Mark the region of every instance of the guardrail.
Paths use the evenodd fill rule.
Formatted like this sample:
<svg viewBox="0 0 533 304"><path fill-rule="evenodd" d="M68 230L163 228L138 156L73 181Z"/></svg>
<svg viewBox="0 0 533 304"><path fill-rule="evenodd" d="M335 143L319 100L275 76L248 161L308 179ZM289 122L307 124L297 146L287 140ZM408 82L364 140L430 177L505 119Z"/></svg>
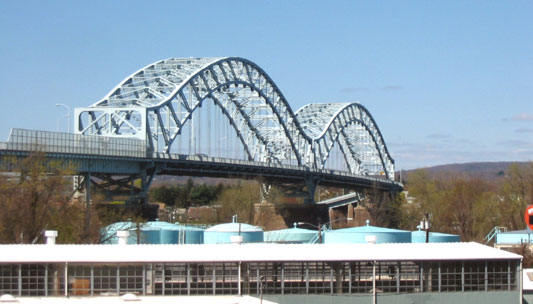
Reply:
<svg viewBox="0 0 533 304"><path fill-rule="evenodd" d="M485 243L487 244L498 234L503 232L507 232L507 228L506 227L496 226L487 234L484 239L485 239Z"/></svg>
<svg viewBox="0 0 533 304"><path fill-rule="evenodd" d="M261 167L274 168L302 171L318 174L324 174L342 176L354 178L362 178L380 183L399 184L391 180L372 176L353 174L349 172L329 169L319 169L300 166L263 162L232 159L216 157L210 157L206 155L191 155L159 153L160 152L151 153L147 151L146 141L137 139L127 138L119 138L100 136L92 136L68 133L19 129L12 129L8 142L0 143L0 149L6 150L23 151L40 151L52 153L67 153L93 155L129 157L154 159L175 160L193 161Z"/></svg>

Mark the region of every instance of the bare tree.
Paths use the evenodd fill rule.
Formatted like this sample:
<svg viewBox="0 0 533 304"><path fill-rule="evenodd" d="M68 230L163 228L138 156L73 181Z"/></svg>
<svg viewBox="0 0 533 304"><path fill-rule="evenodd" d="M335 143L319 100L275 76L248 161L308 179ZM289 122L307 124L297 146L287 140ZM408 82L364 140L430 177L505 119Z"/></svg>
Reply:
<svg viewBox="0 0 533 304"><path fill-rule="evenodd" d="M239 185L226 188L221 192L217 200L217 204L221 206L218 213L218 222L226 222L230 221L233 215L237 214L239 222L241 222L253 224L254 216L254 204L259 203L261 199L259 183L252 181L247 181L239 184Z"/></svg>
<svg viewBox="0 0 533 304"><path fill-rule="evenodd" d="M78 240L83 224L83 208L76 204L69 202L69 183L72 170L63 164L46 158L44 153L35 152L26 158L21 160L13 159L5 160L4 164L12 171L0 177L0 211L0 243L28 243L37 242L45 229L51 229L62 230L57 241L73 242Z"/></svg>
<svg viewBox="0 0 533 304"><path fill-rule="evenodd" d="M501 225L509 228L513 230L524 229L525 225L523 219L523 214L525 209L528 205L533 204L533 162L531 162L525 166L521 166L517 164L512 164L509 168L508 174L506 174L505 180L500 190L499 196L500 204L499 204L502 217Z"/></svg>

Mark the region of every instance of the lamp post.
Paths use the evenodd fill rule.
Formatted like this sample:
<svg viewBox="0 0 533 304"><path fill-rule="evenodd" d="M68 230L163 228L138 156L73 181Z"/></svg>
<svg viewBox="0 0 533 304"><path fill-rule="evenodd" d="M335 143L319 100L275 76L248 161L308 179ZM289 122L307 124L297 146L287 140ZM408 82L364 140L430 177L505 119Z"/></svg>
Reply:
<svg viewBox="0 0 533 304"><path fill-rule="evenodd" d="M332 221L322 224L319 222L318 226L308 222L298 222L297 225L309 225L318 229L318 243L321 244L322 244L322 229L323 231L324 227L327 227L333 223L344 220L353 220L353 218L349 217L348 218L344 218L336 219Z"/></svg>
<svg viewBox="0 0 533 304"><path fill-rule="evenodd" d="M67 118L67 133L70 133L70 116L71 118L70 106L69 106L65 104L56 104L56 107L62 107L66 108L68 112L66 116Z"/></svg>

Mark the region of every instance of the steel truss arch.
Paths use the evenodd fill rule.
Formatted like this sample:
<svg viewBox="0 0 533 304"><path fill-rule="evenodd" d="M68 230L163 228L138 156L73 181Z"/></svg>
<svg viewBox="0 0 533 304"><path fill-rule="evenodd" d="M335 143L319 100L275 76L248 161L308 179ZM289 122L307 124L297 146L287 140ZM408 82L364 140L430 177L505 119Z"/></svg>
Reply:
<svg viewBox="0 0 533 304"><path fill-rule="evenodd" d="M250 159L281 162L285 159L296 158L298 165L305 165L300 151L309 150L310 139L302 132L286 99L272 80L260 67L245 59L231 57L225 58L191 59L167 59L148 66L138 71L122 82L100 101L94 104L92 108L125 107L144 107L147 112L146 138L154 148L153 139L161 135L165 143L163 151L168 153L173 142L180 133L182 127L190 118L195 109L201 106L204 99L211 98L221 108L243 144ZM257 118L265 115L265 111L257 111L248 106L242 99L252 97L262 100L261 106L268 109L267 128L261 129L260 125L265 125L264 118ZM238 96L240 87L248 88L247 96ZM117 131L122 126L128 113L123 113ZM257 144L263 145L262 151L253 153L252 150L257 150ZM242 125L247 125L249 134L243 134ZM232 102L221 102L225 94ZM186 114L181 116L178 108L186 109ZM235 115L240 115L240 126L235 121ZM172 118L165 121L164 115ZM226 105L234 109L231 113ZM253 106L258 107L257 101Z"/></svg>
<svg viewBox="0 0 533 304"><path fill-rule="evenodd" d="M370 113L365 107L358 103L328 103L326 104L308 104L296 112L297 118L306 132L313 137L315 151L315 155L319 168L324 168L326 162L335 144L337 143L341 151L348 166L349 171L353 173L362 173L372 175L384 174L388 179L394 179L394 162L386 146L382 135L374 119ZM370 137L371 141L365 145L371 145L373 154L365 159L358 152L363 144L358 139L350 138L358 129ZM364 170L362 166L378 168L377 170Z"/></svg>
<svg viewBox="0 0 533 304"><path fill-rule="evenodd" d="M125 79L102 99L89 107L76 109L76 133L145 139L153 152L170 153L172 145L187 123L192 121L194 112L210 99L227 119L243 146L248 160L282 163L295 160L299 166L318 169L323 169L336 143L343 154L351 174L375 175L380 172L365 170L365 166L378 166L390 180L394 175L394 165L377 124L366 108L356 103L309 104L295 113L277 86L264 70L251 61L236 57L219 58L172 58L159 61L142 68ZM361 147L371 150L366 158L361 155ZM362 133L366 139L364 144L359 137Z"/></svg>

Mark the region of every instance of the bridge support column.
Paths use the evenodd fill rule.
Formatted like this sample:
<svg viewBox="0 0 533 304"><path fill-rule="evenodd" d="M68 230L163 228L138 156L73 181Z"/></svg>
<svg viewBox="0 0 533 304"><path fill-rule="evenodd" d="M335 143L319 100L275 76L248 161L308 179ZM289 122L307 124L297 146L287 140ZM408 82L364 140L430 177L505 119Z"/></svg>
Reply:
<svg viewBox="0 0 533 304"><path fill-rule="evenodd" d="M155 176L156 176L158 172L158 168L156 166L151 173L146 169L148 168L143 167L142 169L141 167L140 177L141 183L138 196L141 204L145 204L149 202L147 201L149 188L151 185Z"/></svg>
<svg viewBox="0 0 533 304"><path fill-rule="evenodd" d="M329 222L331 222L335 220L335 213L333 209L334 208L329 207L331 208L328 208L328 214ZM332 224L331 226L333 227Z"/></svg>
<svg viewBox="0 0 533 304"><path fill-rule="evenodd" d="M350 226L354 226L352 225L355 218L354 207L354 205L352 204L348 204L347 209L347 211L346 218L349 219L351 218L353 220L347 220Z"/></svg>
<svg viewBox="0 0 533 304"><path fill-rule="evenodd" d="M91 226L90 224L91 220L91 198L92 200L91 193L91 174L92 173L88 172L84 175L84 182L83 180L85 191L85 212L84 225L83 240L81 241L87 241L90 234L90 230Z"/></svg>
<svg viewBox="0 0 533 304"><path fill-rule="evenodd" d="M315 193L318 186L319 180L319 179L311 177L306 177L304 181L305 182L305 186L307 189L307 195L304 199L304 204L314 204L315 202Z"/></svg>
<svg viewBox="0 0 533 304"><path fill-rule="evenodd" d="M140 187L139 198L139 202L144 205L145 204L147 203L147 198L148 188L147 183L148 185L147 176L147 172L146 168L142 168L141 170L140 179L141 184Z"/></svg>

